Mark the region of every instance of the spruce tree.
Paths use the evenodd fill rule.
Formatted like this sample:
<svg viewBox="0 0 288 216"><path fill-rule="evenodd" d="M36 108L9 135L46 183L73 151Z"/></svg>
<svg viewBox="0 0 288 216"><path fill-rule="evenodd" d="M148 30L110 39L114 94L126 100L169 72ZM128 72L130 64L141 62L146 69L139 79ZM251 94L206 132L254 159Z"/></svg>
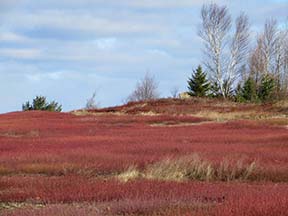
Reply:
<svg viewBox="0 0 288 216"><path fill-rule="evenodd" d="M206 77L208 75L202 71L202 67L201 66L197 66L199 67L196 69L192 75L192 77L188 79L188 93L190 96L205 97L209 91L210 89L210 84Z"/></svg>
<svg viewBox="0 0 288 216"><path fill-rule="evenodd" d="M244 87L239 87L239 89L236 96L237 97L237 101L241 102L245 102L247 101L252 102L256 102L258 98L257 95L257 90L255 80L254 82L253 78L249 77L245 82L243 86Z"/></svg>
<svg viewBox="0 0 288 216"><path fill-rule="evenodd" d="M246 100L253 102L255 102L257 99L257 92L256 85L255 81L251 78L248 78L243 87L242 93L242 97Z"/></svg>
<svg viewBox="0 0 288 216"><path fill-rule="evenodd" d="M259 89L258 90L258 97L262 100L260 101L264 102L268 101L273 100L273 96L275 92L276 88L276 83L274 77L268 74L262 77L261 82Z"/></svg>

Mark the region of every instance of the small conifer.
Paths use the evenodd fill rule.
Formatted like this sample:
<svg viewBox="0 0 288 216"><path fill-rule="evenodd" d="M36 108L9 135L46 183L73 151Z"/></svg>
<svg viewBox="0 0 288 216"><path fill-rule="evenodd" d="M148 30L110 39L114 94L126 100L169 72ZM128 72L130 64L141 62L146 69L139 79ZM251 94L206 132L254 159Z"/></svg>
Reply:
<svg viewBox="0 0 288 216"><path fill-rule="evenodd" d="M200 66L199 65L195 72L193 73L191 78L188 79L188 94L191 96L203 97L207 96L208 93L210 89L210 84L206 77L208 75L202 71L202 67Z"/></svg>

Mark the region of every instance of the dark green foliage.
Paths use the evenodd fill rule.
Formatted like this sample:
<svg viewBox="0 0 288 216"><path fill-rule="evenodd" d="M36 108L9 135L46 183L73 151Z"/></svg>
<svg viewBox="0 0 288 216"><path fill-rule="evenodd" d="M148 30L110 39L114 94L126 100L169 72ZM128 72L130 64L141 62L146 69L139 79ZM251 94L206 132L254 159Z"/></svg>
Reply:
<svg viewBox="0 0 288 216"><path fill-rule="evenodd" d="M57 103L58 102L53 101L49 103L47 102L46 97L42 96L36 96L35 100L34 98L32 104L28 101L22 105L22 109L23 111L34 110L50 111L61 112L62 110L62 106Z"/></svg>
<svg viewBox="0 0 288 216"><path fill-rule="evenodd" d="M205 97L209 91L210 89L210 84L206 77L206 74L202 71L202 67L200 66L199 65L195 72L193 73L191 78L188 79L188 93L190 96Z"/></svg>
<svg viewBox="0 0 288 216"><path fill-rule="evenodd" d="M25 111L32 110L33 109L32 106L28 100L26 103L22 105L22 110Z"/></svg>
<svg viewBox="0 0 288 216"><path fill-rule="evenodd" d="M213 98L217 98L222 96L220 89L220 87L217 82L213 82L211 86L210 87L210 92L209 96Z"/></svg>
<svg viewBox="0 0 288 216"><path fill-rule="evenodd" d="M236 100L239 102L264 102L271 101L275 99L277 99L277 97L275 97L276 91L276 83L274 78L270 75L266 75L262 77L259 87L257 87L255 80L251 77L246 80L243 86L244 87L238 87L238 91L236 93Z"/></svg>
<svg viewBox="0 0 288 216"><path fill-rule="evenodd" d="M226 98L231 98L233 95L233 90L231 84L228 80L224 80L224 81L222 85L223 94L222 92L219 83L217 81L213 82L211 86L210 87L210 97L219 98L223 97Z"/></svg>
<svg viewBox="0 0 288 216"><path fill-rule="evenodd" d="M273 96L275 92L276 88L276 83L274 78L273 77L273 76L266 74L268 75L263 76L263 77L260 84L258 91L258 96L262 102L265 102L273 100Z"/></svg>
<svg viewBox="0 0 288 216"><path fill-rule="evenodd" d="M36 96L35 100L34 98L33 101L33 105L32 109L35 110L46 110L48 105L46 101L46 98L42 96Z"/></svg>
<svg viewBox="0 0 288 216"><path fill-rule="evenodd" d="M248 102L246 101L252 102L256 102L258 100L256 84L253 78L249 77L244 83L243 87L239 86L238 89L236 93L236 100L239 102Z"/></svg>

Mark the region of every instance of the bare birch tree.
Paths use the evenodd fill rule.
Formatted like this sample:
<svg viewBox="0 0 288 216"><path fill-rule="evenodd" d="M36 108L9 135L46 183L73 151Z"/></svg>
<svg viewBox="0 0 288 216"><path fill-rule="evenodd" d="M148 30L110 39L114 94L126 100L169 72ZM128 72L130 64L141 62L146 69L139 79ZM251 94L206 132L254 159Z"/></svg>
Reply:
<svg viewBox="0 0 288 216"><path fill-rule="evenodd" d="M249 27L250 27L249 23L248 16L243 13L236 19L235 25L236 23L236 29L230 45L230 58L228 63L226 80L228 85L231 87L238 78L240 77L243 70L243 67L247 60L249 51L249 40L250 34Z"/></svg>
<svg viewBox="0 0 288 216"><path fill-rule="evenodd" d="M246 78L247 79L249 78L247 77L252 77L254 80L257 87L260 83L260 82L265 70L265 58L263 55L262 49L263 43L263 35L262 35L257 38L257 43L255 48L251 50L251 52L249 58L249 73Z"/></svg>
<svg viewBox="0 0 288 216"><path fill-rule="evenodd" d="M286 30L286 36L284 42L284 46L283 51L284 49L284 53L283 62L284 60L283 69L282 76L284 92L286 93L286 96L288 96L288 27Z"/></svg>
<svg viewBox="0 0 288 216"><path fill-rule="evenodd" d="M265 23L263 35L262 38L263 36L262 44L263 42L262 49L264 60L264 73L267 74L272 72L275 71L275 64L273 64L273 62L275 59L276 50L278 38L277 25L277 21L274 19L267 19Z"/></svg>
<svg viewBox="0 0 288 216"><path fill-rule="evenodd" d="M214 82L218 84L221 93L223 97L226 97L223 87L225 77L223 74L223 64L225 63L224 54L223 50L226 44L226 38L231 28L231 22L232 20L230 15L226 6L221 7L216 4L211 4L209 5L203 5L201 12L201 17L202 21L201 26L199 30L199 35L203 40L205 44L205 54L207 58L207 61L205 61L205 65L210 73L209 74L210 78Z"/></svg>
<svg viewBox="0 0 288 216"><path fill-rule="evenodd" d="M278 43L276 51L277 55L277 68L276 73L279 74L280 85L281 85L284 95L288 96L288 18L287 21L286 25L284 29L280 31L279 36Z"/></svg>
<svg viewBox="0 0 288 216"><path fill-rule="evenodd" d="M220 89L221 95L225 98L231 94L234 83L240 76L243 70L243 66L248 58L249 48L250 27L248 17L243 13L236 19L235 26L235 31L231 37L232 19L226 6L222 7L215 4L211 4L209 5L203 5L201 12L201 17L202 21L199 32L199 35L203 40L205 44L205 52L206 58L204 63L210 73L210 78L214 84L215 82Z"/></svg>
<svg viewBox="0 0 288 216"><path fill-rule="evenodd" d="M275 63L274 72L275 76L278 86L278 93L280 97L282 97L288 94L287 88L288 86L288 57L288 16L287 18L286 24L282 27L277 28L277 35L275 49Z"/></svg>
<svg viewBox="0 0 288 216"><path fill-rule="evenodd" d="M203 5L201 12L201 24L199 30L199 35L204 42L205 47L204 52L206 58L204 62L211 82L215 83L216 91L220 93L226 99L235 87L235 81L239 81L241 75L247 79L251 77L255 80L257 87L264 76L272 75L277 85L278 96L284 91L287 95L288 87L288 38L288 32L287 28L279 27L276 19L267 19L265 23L263 32L257 38L257 42L254 49L250 49L250 27L248 17L243 13L236 19L235 26L235 32L231 34L232 19L226 6L220 6L216 4ZM245 66L248 62L249 68L248 74Z"/></svg>
<svg viewBox="0 0 288 216"><path fill-rule="evenodd" d="M280 92L287 91L288 80L287 63L287 58L288 44L287 46L288 38L288 33L287 28L281 29L278 28L277 21L274 19L270 19L265 21L264 31L258 36L256 48L252 50L250 57L250 73L258 85L261 78L265 75L269 74L273 76L277 84L278 90L278 94L283 94Z"/></svg>

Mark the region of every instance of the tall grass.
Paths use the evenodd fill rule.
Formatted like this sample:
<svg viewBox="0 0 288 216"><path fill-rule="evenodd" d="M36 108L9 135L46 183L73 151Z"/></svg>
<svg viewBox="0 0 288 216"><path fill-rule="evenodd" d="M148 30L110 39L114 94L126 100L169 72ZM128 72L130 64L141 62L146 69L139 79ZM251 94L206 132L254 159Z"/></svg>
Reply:
<svg viewBox="0 0 288 216"><path fill-rule="evenodd" d="M140 177L148 179L164 180L171 181L186 181L190 180L211 181L244 181L253 180L255 176L259 173L258 167L255 161L248 163L241 160L236 161L236 162L225 160L218 165L202 159L196 154L191 156L178 159L166 159L149 165L141 171L135 166L132 166L118 176L119 179L123 181L123 178L126 181Z"/></svg>

